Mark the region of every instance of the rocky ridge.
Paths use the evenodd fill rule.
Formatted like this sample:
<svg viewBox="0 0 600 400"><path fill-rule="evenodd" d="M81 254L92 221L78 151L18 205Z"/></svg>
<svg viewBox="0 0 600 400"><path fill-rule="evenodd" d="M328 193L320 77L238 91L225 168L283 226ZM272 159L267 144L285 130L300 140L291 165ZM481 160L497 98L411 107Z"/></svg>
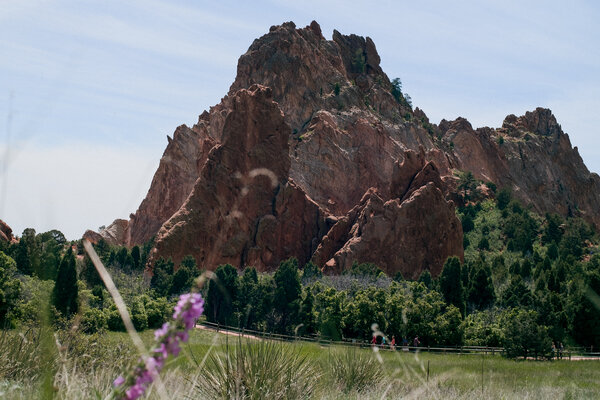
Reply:
<svg viewBox="0 0 600 400"><path fill-rule="evenodd" d="M539 108L520 117L508 115L501 128L474 128L464 118L432 124L421 109L412 109L404 99L392 96L390 80L380 67L380 58L372 39L334 32L332 40L325 39L317 22L299 30L292 22L272 27L266 35L254 41L246 53L239 58L236 80L220 103L201 114L196 125L178 127L166 149L147 196L125 226L119 222L121 236L112 235L120 244L141 244L156 235L153 257L173 257L176 261L191 253L201 266L212 269L226 261L238 267L253 265L262 270L272 270L282 259L295 255L302 263L311 259L327 271L339 272L354 262L375 262L391 274L400 271L406 277L417 277L423 268L437 274L448 255L462 256L462 230L454 212L455 171L471 171L477 179L513 189L515 196L538 211L580 215L600 227L600 177L590 173L549 109Z"/></svg>

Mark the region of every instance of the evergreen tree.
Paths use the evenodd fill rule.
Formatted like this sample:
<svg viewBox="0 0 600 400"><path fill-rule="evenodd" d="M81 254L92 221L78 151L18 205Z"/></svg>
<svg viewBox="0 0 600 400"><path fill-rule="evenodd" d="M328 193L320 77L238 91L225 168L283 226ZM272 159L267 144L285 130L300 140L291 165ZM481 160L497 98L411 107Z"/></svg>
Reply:
<svg viewBox="0 0 600 400"><path fill-rule="evenodd" d="M424 269L421 273L418 279L418 282L420 282L424 284L430 290L433 286L433 280L430 272L426 269Z"/></svg>
<svg viewBox="0 0 600 400"><path fill-rule="evenodd" d="M258 275L255 267L249 267L244 269L243 275L239 278L239 282L235 308L237 309L240 314L240 319L241 327L244 327L252 329L256 328L256 325L261 316L257 314L260 312L260 305L261 301L260 296Z"/></svg>
<svg viewBox="0 0 600 400"><path fill-rule="evenodd" d="M90 258L86 252L83 259L82 270L81 268L80 277L87 283L88 287L103 286L104 284L102 280Z"/></svg>
<svg viewBox="0 0 600 400"><path fill-rule="evenodd" d="M38 241L35 230L31 228L26 228L23 232L15 251L15 260L17 264L17 269L27 275L31 275L39 271L40 263L40 253Z"/></svg>
<svg viewBox="0 0 600 400"><path fill-rule="evenodd" d="M531 263L528 258L524 259L521 265L520 271L520 275L525 279L529 279L531 277L532 267Z"/></svg>
<svg viewBox="0 0 600 400"><path fill-rule="evenodd" d="M561 217L557 214L550 214L546 213L546 225L542 237L543 242L547 244L552 243L559 244L561 239L562 233L560 227L563 221Z"/></svg>
<svg viewBox="0 0 600 400"><path fill-rule="evenodd" d="M298 270L298 261L294 257L282 262L274 275L274 280L276 286L274 296L275 305L274 310L279 319L277 326L277 330L282 333L292 333L298 323L298 315L300 306L302 290Z"/></svg>
<svg viewBox="0 0 600 400"><path fill-rule="evenodd" d="M78 291L76 265L76 260L71 248L70 246L62 259L58 269L56 282L52 294L52 303L59 312L68 318L73 314L77 313L78 309Z"/></svg>
<svg viewBox="0 0 600 400"><path fill-rule="evenodd" d="M198 270L196 265L196 261L194 257L188 254L182 261L180 265L174 275L172 279L172 285L169 291L170 294L180 294L189 290L193 284L194 280L198 274Z"/></svg>
<svg viewBox="0 0 600 400"><path fill-rule="evenodd" d="M303 283L305 283L313 279L317 279L321 277L322 273L318 266L311 261L310 261L305 264L302 274L302 279Z"/></svg>
<svg viewBox="0 0 600 400"><path fill-rule="evenodd" d="M469 303L477 309L482 310L491 307L495 300L495 293L493 284L491 270L489 266L484 264L479 264L476 268L470 283L468 298Z"/></svg>
<svg viewBox="0 0 600 400"><path fill-rule="evenodd" d="M15 277L17 270L15 261L4 253L0 251L0 328L3 328L5 323L7 313L11 310L12 307L16 305L21 291L21 282Z"/></svg>
<svg viewBox="0 0 600 400"><path fill-rule="evenodd" d="M219 266L215 272L215 277L209 281L206 298L205 311L208 321L223 324L232 325L236 323L233 318L234 310L238 289L238 276L237 269L229 264Z"/></svg>
<svg viewBox="0 0 600 400"><path fill-rule="evenodd" d="M305 294L301 305L299 318L301 326L297 333L300 335L308 334L312 334L316 333L316 318L314 308L314 297L310 287L306 287Z"/></svg>
<svg viewBox="0 0 600 400"><path fill-rule="evenodd" d="M140 249L138 245L136 245L132 247L131 251L131 255L133 263L133 265L132 265L134 269L138 269L142 267L141 262L141 256Z"/></svg>
<svg viewBox="0 0 600 400"><path fill-rule="evenodd" d="M520 275L513 275L511 279L510 285L506 288L502 295L502 305L510 308L522 306L525 307L530 307L533 302L533 298L529 289L525 283Z"/></svg>
<svg viewBox="0 0 600 400"><path fill-rule="evenodd" d="M161 257L155 262L153 270L153 274L150 283L150 287L155 291L158 296L167 296L171 288L173 280L173 272L174 264L171 258L165 260Z"/></svg>
<svg viewBox="0 0 600 400"><path fill-rule="evenodd" d="M465 307L463 288L461 277L461 267L460 260L456 257L449 257L445 263L440 277L440 289L447 304L454 304L464 315Z"/></svg>
<svg viewBox="0 0 600 400"><path fill-rule="evenodd" d="M509 189L507 188L503 188L497 193L496 198L496 203L499 210L504 210L510 202L511 200L511 193Z"/></svg>

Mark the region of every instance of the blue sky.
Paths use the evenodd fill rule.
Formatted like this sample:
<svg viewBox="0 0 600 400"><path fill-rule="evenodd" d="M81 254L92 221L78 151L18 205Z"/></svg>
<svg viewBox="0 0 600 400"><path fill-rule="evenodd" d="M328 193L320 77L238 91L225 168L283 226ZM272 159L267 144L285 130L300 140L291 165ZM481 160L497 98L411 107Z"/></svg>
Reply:
<svg viewBox="0 0 600 400"><path fill-rule="evenodd" d="M74 240L88 228L96 228L135 211L145 194L166 144L166 136L182 123L192 125L203 110L219 102L235 78L237 60L256 38L266 33L271 25L291 20L302 27L317 19L327 39L334 30L371 37L376 44L389 78L400 77L414 104L424 110L433 122L463 116L475 126L500 126L507 113L521 114L538 106L551 108L590 170L600 173L600 140L596 133L600 118L600 7L591 1L532 1L528 2L506 1L385 1L381 2L323 1L286 2L280 1L216 2L146 0L142 1L67 1L3 0L0 15L0 110L4 128L0 134L0 215L19 235L26 226L41 231L57 228Z"/></svg>

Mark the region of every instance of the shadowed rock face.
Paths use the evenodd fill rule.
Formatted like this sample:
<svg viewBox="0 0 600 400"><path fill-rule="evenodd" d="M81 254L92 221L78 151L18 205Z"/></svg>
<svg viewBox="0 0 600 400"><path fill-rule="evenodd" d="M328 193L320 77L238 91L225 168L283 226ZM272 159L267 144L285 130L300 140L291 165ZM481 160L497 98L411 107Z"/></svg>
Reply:
<svg viewBox="0 0 600 400"><path fill-rule="evenodd" d="M426 267L436 276L448 255L462 256L462 231L454 213L455 171L471 171L476 178L511 188L516 197L541 212L549 211L582 216L600 227L600 177L590 173L549 110L539 108L520 117L509 115L501 128L475 128L464 118L432 124L421 109L412 109L392 96L390 80L381 68L379 56L372 39L334 32L332 40L325 39L317 22L298 30L293 22L271 27L268 33L255 41L239 59L236 79L221 102L200 115L197 125L177 128L166 149L147 196L125 226L112 235L120 244L141 244L156 235L153 257L173 257L176 262L189 253L195 256L201 266L212 269L225 261L239 267L253 265L264 270L274 269L282 259L295 255L302 263L311 259L328 271L340 271L355 262L375 262L391 274L400 271L407 277L416 277Z"/></svg>

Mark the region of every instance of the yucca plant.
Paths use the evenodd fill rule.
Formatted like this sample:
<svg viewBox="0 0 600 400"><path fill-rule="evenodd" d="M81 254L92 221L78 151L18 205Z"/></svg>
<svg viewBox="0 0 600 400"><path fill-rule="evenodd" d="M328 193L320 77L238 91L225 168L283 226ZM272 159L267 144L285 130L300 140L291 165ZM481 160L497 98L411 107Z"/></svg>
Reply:
<svg viewBox="0 0 600 400"><path fill-rule="evenodd" d="M293 345L271 341L245 342L239 340L236 345L226 347L224 351L212 353L208 358L196 380L196 387L199 393L204 397L212 399L303 399L310 398L313 394L320 375L305 357L301 355L299 349Z"/></svg>
<svg viewBox="0 0 600 400"><path fill-rule="evenodd" d="M359 392L378 384L383 378L383 371L380 364L373 353L367 350L351 348L352 349L341 349L332 353L325 364L325 368L331 376L333 380L338 384L341 390L347 393L354 390Z"/></svg>

